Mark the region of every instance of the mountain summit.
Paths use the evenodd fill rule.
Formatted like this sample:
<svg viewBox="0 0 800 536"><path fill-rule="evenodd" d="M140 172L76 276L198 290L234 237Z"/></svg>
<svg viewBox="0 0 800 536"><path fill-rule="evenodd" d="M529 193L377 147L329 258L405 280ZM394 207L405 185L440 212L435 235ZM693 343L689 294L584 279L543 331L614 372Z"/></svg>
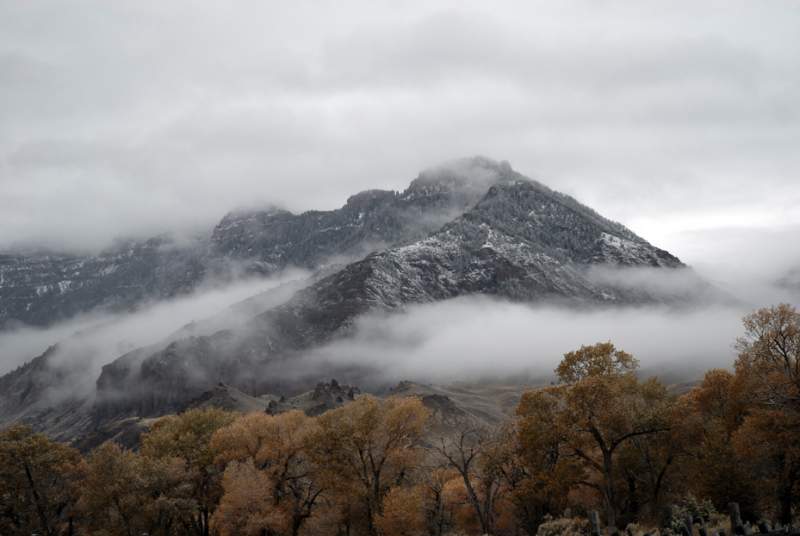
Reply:
<svg viewBox="0 0 800 536"><path fill-rule="evenodd" d="M176 239L168 234L142 241L124 241L96 255L83 256L66 253L0 253L0 330L22 324L44 326L93 310L120 312L133 310L143 302L170 298L191 292L204 282L224 283L243 275L269 275L290 267L317 269L332 259L357 259L372 251L423 238L473 205L508 166L483 158L470 158L422 172L405 191L369 190L351 196L342 208L326 211L309 211L299 214L275 208L230 212L208 234L189 241Z"/></svg>

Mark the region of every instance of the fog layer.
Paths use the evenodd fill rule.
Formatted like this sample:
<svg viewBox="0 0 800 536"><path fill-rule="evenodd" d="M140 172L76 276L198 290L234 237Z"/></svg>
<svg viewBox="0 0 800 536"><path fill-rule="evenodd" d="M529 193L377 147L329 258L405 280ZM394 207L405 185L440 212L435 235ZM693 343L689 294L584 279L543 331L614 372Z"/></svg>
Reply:
<svg viewBox="0 0 800 536"><path fill-rule="evenodd" d="M58 365L74 365L81 368L91 382L95 381L101 366L110 362L117 357L134 349L160 342L189 323L198 322L210 317L222 316L222 320L234 325L247 319L226 308L241 301L291 281L301 280L308 275L300 271L288 271L278 277L246 280L224 287L206 287L193 294L167 301L150 304L132 313L120 314L90 314L44 329L22 328L9 332L0 332L0 375L43 353L51 345L58 343L58 350L51 362ZM213 323L217 327L221 327L219 323Z"/></svg>
<svg viewBox="0 0 800 536"><path fill-rule="evenodd" d="M800 304L800 285L793 286L779 277L798 264L798 245L789 231L731 232L706 236L704 248L689 251L690 257L699 260L697 271L670 271L651 269L595 269L594 276L600 281L647 291L655 295L696 299L690 307L568 308L507 303L485 297L467 297L447 302L409 307L403 314L369 315L357 320L352 337L304 354L300 359L271 366L266 373L277 379L303 377L318 381L332 372L358 369L363 379L365 369L371 383L382 383L408 379L441 382L487 378L547 377L562 354L581 345L610 340L639 358L644 369L687 379L710 367L730 366L735 358L733 343L741 331L741 317L758 307L783 302ZM223 289L205 290L177 300L155 304L134 314L84 317L44 330L26 329L0 335L0 374L43 352L51 344L61 342L54 362L76 371L70 389L77 389L80 382L91 388L101 366L132 349L159 342L194 320L198 324L188 334L203 334L201 330L240 325L252 316L241 308L237 314L226 307L286 281L299 279L304 274L288 273L276 279L246 281ZM292 287L276 296L275 300L287 299ZM215 319L209 323L201 322L208 317Z"/></svg>
<svg viewBox="0 0 800 536"><path fill-rule="evenodd" d="M716 306L688 311L663 308L622 308L579 311L564 308L538 307L497 301L486 298L464 298L436 304L413 307L404 315L364 317L358 322L356 337L330 345L306 357L306 363L297 365L297 370L306 375L317 366L349 368L355 366L371 371L370 377L390 381L409 379L426 382L445 382L488 379L500 380L549 377L562 355L581 346L609 340L639 358L644 369L690 379L706 368L731 366L735 355L732 344L741 331L741 317L747 309Z"/></svg>
<svg viewBox="0 0 800 536"><path fill-rule="evenodd" d="M774 278L787 258L774 258L763 248L755 248L752 257L737 263L737 258L747 255L747 249L719 247L718 252L728 251L707 264L699 275L692 270L669 271L643 268L626 269L600 268L593 271L596 280L679 301L678 305L568 308L560 306L511 303L483 296L466 297L445 302L413 306L400 314L374 314L357 319L353 336L309 353L296 363L282 363L268 372L275 376L310 378L338 370L375 386L406 379L443 383L467 380L521 381L548 379L563 354L582 346L608 340L639 358L644 373L660 375L675 381L695 380L708 368L731 367L736 357L734 343L742 333L742 318L754 310L782 302L800 306L800 285L790 286ZM785 253L796 249L786 246Z"/></svg>

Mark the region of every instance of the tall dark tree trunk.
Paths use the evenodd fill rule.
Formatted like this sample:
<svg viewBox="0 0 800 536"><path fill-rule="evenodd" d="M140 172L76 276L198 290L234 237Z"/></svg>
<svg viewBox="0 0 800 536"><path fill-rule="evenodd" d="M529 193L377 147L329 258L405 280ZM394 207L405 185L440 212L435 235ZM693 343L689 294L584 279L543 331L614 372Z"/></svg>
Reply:
<svg viewBox="0 0 800 536"><path fill-rule="evenodd" d="M50 528L42 498L39 493L35 484L32 473L29 466L25 462L24 468L29 486L32 494L43 533L47 536L51 536L52 532Z"/></svg>
<svg viewBox="0 0 800 536"><path fill-rule="evenodd" d="M369 536L377 536L377 530L374 524L374 517L376 514L372 502L373 502L371 498L368 498L366 502L367 512L367 531Z"/></svg>
<svg viewBox="0 0 800 536"><path fill-rule="evenodd" d="M609 450L603 449L603 456L604 482L603 488L604 492L604 498L606 513L606 522L609 529L613 531L616 527L615 495L613 485L613 475L612 452Z"/></svg>
<svg viewBox="0 0 800 536"><path fill-rule="evenodd" d="M630 519L635 519L638 517L640 508L639 498L637 492L637 488L635 475L629 473L626 477L628 488L627 513Z"/></svg>
<svg viewBox="0 0 800 536"><path fill-rule="evenodd" d="M476 513L481 527L482 534L491 534L492 527L487 514L482 507L479 499L470 480L467 472L462 472L462 476L467 492L468 498Z"/></svg>
<svg viewBox="0 0 800 536"><path fill-rule="evenodd" d="M780 523L787 526L791 525L792 519L792 505L794 497L792 492L793 482L790 481L781 485L779 492L779 500L780 508L779 519Z"/></svg>

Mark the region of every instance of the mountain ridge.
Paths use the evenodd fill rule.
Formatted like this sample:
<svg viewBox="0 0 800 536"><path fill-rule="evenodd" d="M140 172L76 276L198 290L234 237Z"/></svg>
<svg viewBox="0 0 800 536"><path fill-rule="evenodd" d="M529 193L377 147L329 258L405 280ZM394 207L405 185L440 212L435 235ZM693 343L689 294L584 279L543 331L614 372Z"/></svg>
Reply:
<svg viewBox="0 0 800 536"><path fill-rule="evenodd" d="M268 387L245 377L271 359L279 360L346 335L356 318L369 312L402 310L407 305L439 301L469 294L488 294L516 301L565 301L573 303L643 303L657 299L644 292L596 284L589 279L583 267L597 264L638 265L667 268L685 268L677 258L630 233L620 233L632 239L609 234L618 230L616 226L593 213L575 209L567 197L558 196L538 183L510 174L492 185L482 199L472 208L425 239L376 252L297 292L289 301L254 317L240 330L224 330L208 336L193 337L176 342L137 364L123 358L105 366L97 382L102 404L103 393L129 392L132 384L146 389L144 396L139 388L131 407L115 398L102 410L110 413L134 411L146 414L163 406L174 410L211 382L224 382L256 392Z"/></svg>
<svg viewBox="0 0 800 536"><path fill-rule="evenodd" d="M48 399L29 404L24 398L46 391L39 380L52 364L51 352L37 358L37 366L1 378L10 386L0 405L0 422L18 416L64 438L103 429L131 418L145 418L181 410L220 381L253 396L275 388L275 380L265 370L351 333L356 319L370 312L398 313L411 305L435 302L477 293L520 302L556 302L584 306L649 303L661 299L641 289L621 288L591 279L592 267L603 266L673 270L687 268L677 257L655 247L620 224L607 219L576 200L514 171L508 164L475 157L422 172L402 193L374 189L351 196L343 207L334 211L310 211L296 216L283 210L231 213L211 233L230 246L224 258L243 259L267 273L300 258L311 266L338 253L358 257L358 248L388 239L375 250L296 287L288 286L280 300L242 307L245 317L240 324L226 325L224 312L217 319L189 325L162 342L119 356L109 356L96 382L96 396L71 400L62 407L50 405Z"/></svg>
<svg viewBox="0 0 800 536"><path fill-rule="evenodd" d="M484 177L467 177L442 170L421 172L405 191L367 190L350 196L341 208L325 211L311 210L296 214L282 209L234 210L225 215L207 235L188 240L179 240L167 234L140 241L125 241L94 255L80 255L52 252L17 254L0 251L0 331L22 325L47 326L75 315L92 311L122 312L132 310L149 300L165 299L189 293L207 282L229 283L241 276L270 275L292 266L315 270L329 262L356 259L372 251L425 236L473 204L482 192L482 185L492 180L500 165L484 157L464 160L484 170Z"/></svg>

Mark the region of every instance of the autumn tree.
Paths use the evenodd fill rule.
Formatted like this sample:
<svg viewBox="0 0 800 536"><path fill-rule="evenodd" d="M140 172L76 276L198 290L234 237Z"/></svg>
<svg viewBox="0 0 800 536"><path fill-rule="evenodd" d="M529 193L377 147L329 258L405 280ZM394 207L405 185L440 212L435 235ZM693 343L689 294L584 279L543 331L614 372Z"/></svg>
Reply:
<svg viewBox="0 0 800 536"><path fill-rule="evenodd" d="M418 398L392 398L381 400L371 396L362 396L351 403L321 415L318 419L318 428L311 440L312 447L310 453L313 461L324 470L321 474L322 485L333 490L334 494L352 494L362 506L366 523L366 532L372 536L377 534L376 520L383 512L384 497L392 487L407 481L410 469L416 465L419 459L418 447L429 413Z"/></svg>
<svg viewBox="0 0 800 536"><path fill-rule="evenodd" d="M240 417L214 434L211 444L218 463L228 464L223 481L224 494L218 511L214 517L214 523L223 534L261 534L262 530L270 533L296 536L307 519L311 517L322 490L318 481L316 468L308 456L309 441L316 428L315 420L297 410L273 416L262 413L252 413Z"/></svg>
<svg viewBox="0 0 800 536"><path fill-rule="evenodd" d="M52 441L42 434L34 433L29 427L20 425L0 432L0 534L26 536L34 533L49 536L74 533L74 506L76 498L75 482L81 470L81 458L77 451L67 446Z"/></svg>
<svg viewBox="0 0 800 536"><path fill-rule="evenodd" d="M454 513L452 506L448 501L447 492L448 483L461 477L452 468L445 468L438 464L434 466L423 467L419 481L419 485L422 489L423 507L428 533L432 536L443 536L453 527Z"/></svg>
<svg viewBox="0 0 800 536"><path fill-rule="evenodd" d="M475 534L480 532L480 523L476 516L474 508L468 499L467 494L462 477L456 474L456 477L446 482L443 489L443 494L445 509L449 514L451 518L451 524L453 531L457 534Z"/></svg>
<svg viewBox="0 0 800 536"><path fill-rule="evenodd" d="M428 533L428 528L425 515L425 502L424 489L420 486L409 486L407 487L395 487L389 490L383 500L383 511L376 519L376 527L383 536L423 536Z"/></svg>
<svg viewBox="0 0 800 536"><path fill-rule="evenodd" d="M676 474L676 467L685 461L689 454L687 448L686 437L681 426L686 416L681 407L673 398L661 382L653 379L638 383L638 393L635 398L643 408L651 407L655 413L651 418L665 428L655 433L636 434L630 437L619 446L617 457L618 470L616 477L618 481L617 485L622 491L621 511L628 520L655 520L661 513L666 503L675 497L670 495L674 489L685 490L685 482L679 482L672 477Z"/></svg>
<svg viewBox="0 0 800 536"><path fill-rule="evenodd" d="M741 386L741 391L751 406L741 426L735 433L734 442L740 457L751 469L762 490L769 490L779 505L779 518L782 523L791 522L792 509L800 496L800 453L797 446L800 435L800 313L790 305L782 304L774 307L760 309L744 318L745 334L737 342L739 353L735 366L737 380Z"/></svg>
<svg viewBox="0 0 800 536"><path fill-rule="evenodd" d="M134 534L166 535L177 534L181 528L177 523L183 502L170 497L167 492L180 484L185 470L178 458L153 460L109 441L96 449L88 456L84 478L81 482L81 492L79 507L84 525L90 534L101 534L111 536L126 536Z"/></svg>
<svg viewBox="0 0 800 536"><path fill-rule="evenodd" d="M510 496L516 506L519 523L522 529L532 536L536 534L539 526L546 515L563 511L568 505L568 493L582 480L583 472L581 464L569 450L568 438L561 427L561 410L562 402L559 389L548 389L536 395L525 393L517 409L518 417L513 437L506 443L513 446L513 451L507 454L510 459L503 470L504 478L510 490Z"/></svg>
<svg viewBox="0 0 800 536"><path fill-rule="evenodd" d="M141 453L148 458L155 460L179 459L184 469L181 485L168 490L174 500L186 499L189 512L181 519L186 531L199 536L210 536L210 518L221 494L221 474L214 462L215 454L210 445L211 438L216 431L233 421L235 415L218 409L190 409L180 415L164 417L155 423L149 432L143 435L141 445Z"/></svg>
<svg viewBox="0 0 800 536"><path fill-rule="evenodd" d="M272 495L273 484L266 473L255 467L251 460L244 462L232 461L226 469L222 481L224 492L219 505L212 518L212 527L222 536L270 536L289 533L291 523L288 512L284 509L275 506Z"/></svg>
<svg viewBox="0 0 800 536"><path fill-rule="evenodd" d="M495 512L495 503L502 489L501 476L486 453L491 449L492 435L491 430L475 429L463 430L452 438L442 438L431 447L441 458L446 466L456 471L462 480L468 502L473 509L483 534L491 534L494 528Z"/></svg>
<svg viewBox="0 0 800 536"><path fill-rule="evenodd" d="M330 534L340 536L349 536L355 534L362 534L366 529L366 518L367 514L360 491L361 486L355 482L344 479L326 488L327 492L321 494L314 509L314 514L303 524L303 531L307 534ZM323 482L329 481L332 475L327 471L323 471Z"/></svg>
<svg viewBox="0 0 800 536"><path fill-rule="evenodd" d="M758 408L746 417L744 422L734 435L734 445L740 464L747 469L753 485L762 499L762 513L776 514L781 523L790 524L793 518L792 511L800 496L800 428L800 424L794 416L783 411ZM777 510L769 506L778 505Z"/></svg>
<svg viewBox="0 0 800 536"><path fill-rule="evenodd" d="M675 478L684 483L684 488L698 496L711 500L718 510L724 511L730 502L738 502L745 517L754 515L755 499L751 485L752 479L741 463L733 447L734 434L744 420L748 407L742 396L740 384L732 373L723 369L712 369L705 374L700 384L684 395L676 403L671 433L670 448L678 449L682 455L681 464L675 468Z"/></svg>
<svg viewBox="0 0 800 536"><path fill-rule="evenodd" d="M564 384L576 384L584 380L595 378L617 378L632 374L638 367L638 361L630 354L618 349L611 342L606 342L588 346L583 346L578 350L566 353L555 370L556 375L559 381Z"/></svg>
<svg viewBox="0 0 800 536"><path fill-rule="evenodd" d="M560 385L524 394L517 414L527 421L527 429L549 427L546 439L540 439L534 433L530 448L542 448L542 444L558 446L558 458L576 460L583 474L578 483L596 490L602 499L608 526L616 526L621 503L617 484L621 469L618 463L620 452L637 437L665 434L669 431L668 413L670 401L656 379L640 383L635 374L638 363L631 355L617 349L610 343L598 343L566 354L556 370Z"/></svg>
<svg viewBox="0 0 800 536"><path fill-rule="evenodd" d="M753 401L763 407L800 413L800 315L795 308L787 304L782 304L777 306L761 309L745 317L743 321L745 334L737 340L738 357L735 364L737 374L747 386L747 391Z"/></svg>

